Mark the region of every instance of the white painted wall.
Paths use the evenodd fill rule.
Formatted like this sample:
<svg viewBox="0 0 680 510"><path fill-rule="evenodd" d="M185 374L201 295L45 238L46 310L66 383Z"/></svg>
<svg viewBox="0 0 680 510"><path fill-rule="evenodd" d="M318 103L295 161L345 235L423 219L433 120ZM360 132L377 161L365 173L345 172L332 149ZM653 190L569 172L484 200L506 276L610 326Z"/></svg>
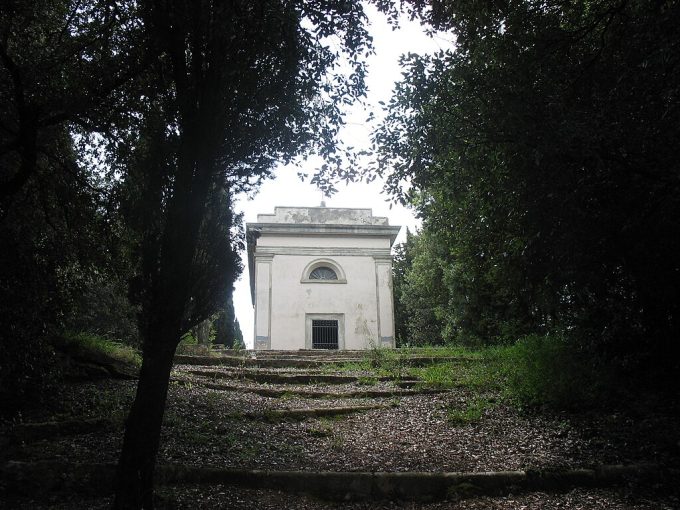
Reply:
<svg viewBox="0 0 680 510"><path fill-rule="evenodd" d="M259 215L258 220L267 219L266 223L249 224L249 228L259 233L252 249L255 273L255 349L293 350L311 348L310 314L332 316L340 321L340 349L365 349L377 346L394 347L394 329L390 248L398 229L372 217L369 210L363 217L354 212L346 216L340 208L337 213L348 227L332 235L317 232L318 223L311 223L307 232L298 232L292 225L289 233L281 235L282 221L274 229L271 225L276 215ZM319 259L326 259L340 268L340 281L308 281L306 271L310 264ZM280 211L276 208L280 218L290 221L291 211ZM364 229L358 233L352 231L352 224L360 224ZM371 228L379 229L381 235L371 235ZM332 211L323 211L325 216L331 215ZM294 213L304 208L291 208ZM324 225L334 225L331 219ZM267 229L277 230L268 234Z"/></svg>
<svg viewBox="0 0 680 510"><path fill-rule="evenodd" d="M349 349L364 349L376 344L378 337L378 319L376 301L375 266L373 258L369 256L332 257L332 260L343 269L348 283L327 283L320 281L313 283L300 283L304 268L319 256L302 256L276 255L272 265L272 307L271 322L272 326L271 349L305 349L306 332L305 327L305 314L344 314L344 348Z"/></svg>

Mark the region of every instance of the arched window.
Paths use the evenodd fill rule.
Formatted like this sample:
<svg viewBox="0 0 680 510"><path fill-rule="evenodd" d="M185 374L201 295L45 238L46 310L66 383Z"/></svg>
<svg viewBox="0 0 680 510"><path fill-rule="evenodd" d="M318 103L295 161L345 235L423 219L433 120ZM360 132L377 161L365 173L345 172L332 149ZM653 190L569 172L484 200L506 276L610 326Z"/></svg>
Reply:
<svg viewBox="0 0 680 510"><path fill-rule="evenodd" d="M338 278L336 272L332 268L325 266L321 266L314 269L310 272L309 279L312 280L337 280Z"/></svg>
<svg viewBox="0 0 680 510"><path fill-rule="evenodd" d="M341 266L331 259L318 259L309 263L304 270L301 279L301 283L347 283L344 271L342 270Z"/></svg>

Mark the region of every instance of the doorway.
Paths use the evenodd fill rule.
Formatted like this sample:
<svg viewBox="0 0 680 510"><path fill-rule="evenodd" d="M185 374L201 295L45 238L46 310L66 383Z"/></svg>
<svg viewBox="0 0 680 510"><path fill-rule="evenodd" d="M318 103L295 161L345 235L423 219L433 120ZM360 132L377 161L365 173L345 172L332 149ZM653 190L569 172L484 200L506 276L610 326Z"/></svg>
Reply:
<svg viewBox="0 0 680 510"><path fill-rule="evenodd" d="M323 314L315 313L313 314L305 314L306 330L305 349L332 350L345 350L344 333L344 314Z"/></svg>
<svg viewBox="0 0 680 510"><path fill-rule="evenodd" d="M312 349L323 349L338 350L338 320L312 320Z"/></svg>

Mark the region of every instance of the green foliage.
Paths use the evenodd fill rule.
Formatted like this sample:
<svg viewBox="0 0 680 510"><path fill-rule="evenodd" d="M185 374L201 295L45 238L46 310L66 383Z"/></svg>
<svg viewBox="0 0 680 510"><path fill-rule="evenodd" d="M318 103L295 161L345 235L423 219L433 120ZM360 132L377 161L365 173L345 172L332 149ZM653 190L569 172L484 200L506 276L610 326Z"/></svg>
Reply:
<svg viewBox="0 0 680 510"><path fill-rule="evenodd" d="M556 349L531 343L575 369L578 365L563 353L596 359L602 366L616 365L639 379L651 369L659 369L658 386L677 388L676 338L680 338L680 228L680 201L676 141L680 135L680 62L676 57L680 36L677 26L680 2L556 2L478 3L466 1L435 3L435 8L416 7L433 27L455 32L457 49L430 56L404 56L405 78L396 88L383 125L373 136L379 153L377 173L390 173L388 187L396 197L415 206L423 218L422 247L417 240L411 267L405 271L398 301L408 309L414 333L471 345L509 344L528 335L562 339L570 348Z"/></svg>
<svg viewBox="0 0 680 510"><path fill-rule="evenodd" d="M413 234L407 229L405 242L393 246L392 276L393 286L394 308L395 336L396 346L401 347L409 343L409 339L407 327L408 321L408 313L406 309L403 297L403 290L405 283L405 276L412 264L413 252Z"/></svg>
<svg viewBox="0 0 680 510"><path fill-rule="evenodd" d="M361 364L366 367L377 375L380 376L390 377L396 380L401 379L406 374L407 366L407 361L405 355L398 349L375 347L366 351L364 362Z"/></svg>
<svg viewBox="0 0 680 510"><path fill-rule="evenodd" d="M198 342L196 338L191 331L190 331L181 336L180 345L187 346L194 346L198 344Z"/></svg>
<svg viewBox="0 0 680 510"><path fill-rule="evenodd" d="M408 368L407 374L418 379L421 387L448 388L460 387L468 389L478 394L498 393L503 399L522 407L549 406L558 409L578 409L618 404L632 390L617 381L623 377L613 366L600 363L585 353L574 348L573 344L562 336L528 335L512 345L486 347L476 350L431 347L427 349L411 349L410 354L428 352L434 357L449 357L459 355L459 360L436 363L421 367ZM455 411L462 421L465 416L473 416L480 408L487 407L487 402L482 406L474 405L467 409Z"/></svg>
<svg viewBox="0 0 680 510"><path fill-rule="evenodd" d="M128 284L112 274L106 278L96 275L84 275L81 290L73 299L73 307L65 325L66 329L73 331L83 331L106 338L112 339L133 346L140 346L140 341L137 320L139 308L131 304L128 298Z"/></svg>
<svg viewBox="0 0 680 510"><path fill-rule="evenodd" d="M504 369L507 379L507 395L522 404L531 406L546 405L561 409L576 409L598 405L610 400L614 391L609 385L612 373L603 366L596 367L590 359L574 349L573 345L561 336L530 335L519 340L515 345L505 348L502 354Z"/></svg>
<svg viewBox="0 0 680 510"><path fill-rule="evenodd" d="M522 407L549 406L558 409L578 409L616 403L626 391L617 384L613 367L599 363L576 350L570 342L561 336L529 335L512 345L487 347L474 351L466 350L460 361L436 363L423 367L409 368L408 375L419 378L421 386L442 388L463 387L479 393L499 393L501 397ZM478 406L468 411L473 415ZM458 410L464 416L467 410ZM442 349L442 353L451 354L447 350Z"/></svg>
<svg viewBox="0 0 680 510"><path fill-rule="evenodd" d="M213 353L210 345L205 345L199 344L198 340L190 330L182 336L176 350L177 354L187 355L208 356L212 355Z"/></svg>
<svg viewBox="0 0 680 510"><path fill-rule="evenodd" d="M398 351L404 355L409 355L422 357L441 358L457 358L468 359L481 358L482 355L480 350L462 346L448 344L444 346L436 345L426 345L415 347L403 347Z"/></svg>
<svg viewBox="0 0 680 510"><path fill-rule="evenodd" d="M92 333L75 333L65 334L61 339L69 346L69 350L81 350L102 353L121 362L133 365L138 367L141 366L141 356L138 350L128 345L93 334Z"/></svg>
<svg viewBox="0 0 680 510"><path fill-rule="evenodd" d="M238 350L242 350L246 348L239 322L237 318L234 318L233 330L234 332L234 341L232 345L232 349Z"/></svg>
<svg viewBox="0 0 680 510"><path fill-rule="evenodd" d="M367 386L373 386L377 384L378 382L377 378L372 376L359 376L357 382L357 384Z"/></svg>
<svg viewBox="0 0 680 510"><path fill-rule="evenodd" d="M41 347L68 327L128 340L135 336L129 319L136 315L147 369L140 373L136 403L126 424L116 506L151 506L151 473L157 449L166 385L173 353L182 333L211 318L224 305L224 298L241 270L239 254L246 240L232 204L235 193L253 190L279 164L317 153L340 172L342 158L336 135L344 123L342 108L365 94L365 59L372 49L361 2L117 2L112 10L110 2L35 2L20 0L0 7L0 244L3 248L0 272L2 326L1 391L18 401L30 394L46 394L40 378L49 372L50 353ZM101 282L116 283L107 302L108 289ZM333 185L317 177L318 186L328 188Z"/></svg>
<svg viewBox="0 0 680 510"><path fill-rule="evenodd" d="M214 343L223 345L228 349L241 349L245 348L242 332L237 318L235 314L233 302L233 288L232 288L224 308L217 313L213 321L215 332L215 338Z"/></svg>
<svg viewBox="0 0 680 510"><path fill-rule="evenodd" d="M491 403L489 400L482 398L478 398L468 403L464 409L462 409L451 407L447 410L447 420L454 425L464 425L474 423L481 420L486 409L490 407Z"/></svg>
<svg viewBox="0 0 680 510"><path fill-rule="evenodd" d="M423 367L416 367L409 369L409 375L417 378L421 381L420 386L440 388L462 387L477 391L498 391L503 389L505 385L505 363L503 354L507 348L502 347L498 348L485 348L475 351L465 351L466 355L457 361L451 362L434 363Z"/></svg>
<svg viewBox="0 0 680 510"><path fill-rule="evenodd" d="M436 239L424 234L416 235L407 235L407 242L401 247L403 261L399 258L397 268L398 274L395 270L395 307L398 324L400 344L412 346L443 343L446 318L445 306L448 301L447 289L443 285L443 273L441 264L437 260L435 253L443 246L435 244Z"/></svg>
<svg viewBox="0 0 680 510"><path fill-rule="evenodd" d="M421 368L413 368L409 371L410 375L416 377L420 380L422 385L429 387L442 388L451 388L458 384L458 377L457 370L458 366L452 363L437 363Z"/></svg>
<svg viewBox="0 0 680 510"><path fill-rule="evenodd" d="M115 332L117 338L133 341L134 333L125 319L116 325L118 318L127 317L117 297L109 301L96 287L102 282L126 281L127 255L104 176L105 172L82 163L77 133L84 124L103 131L120 103L120 94L139 72L139 25L129 21L135 9L131 4L118 6L114 17L108 2L95 0L84 3L58 0L53 2L5 1L0 8L0 298L0 407L3 413L15 411L25 403L38 403L54 394L59 375L50 343L68 327L104 333ZM93 292L97 302L87 303ZM113 314L106 318L109 305Z"/></svg>

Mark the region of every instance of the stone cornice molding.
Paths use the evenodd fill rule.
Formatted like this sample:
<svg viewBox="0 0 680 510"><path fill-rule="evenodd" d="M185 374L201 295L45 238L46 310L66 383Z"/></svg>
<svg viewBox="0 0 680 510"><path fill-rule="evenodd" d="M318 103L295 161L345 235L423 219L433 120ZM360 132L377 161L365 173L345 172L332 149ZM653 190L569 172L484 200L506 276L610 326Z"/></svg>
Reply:
<svg viewBox="0 0 680 510"><path fill-rule="evenodd" d="M246 223L247 232L256 232L260 234L287 235L295 236L300 235L329 235L345 237L365 236L380 237L389 237L391 245L393 244L401 228L400 226L378 225L349 225L327 224L291 224L269 223Z"/></svg>
<svg viewBox="0 0 680 510"><path fill-rule="evenodd" d="M257 246L254 253L256 258L278 255L322 256L370 256L377 258L391 260L390 248L367 248L345 247L304 247L282 246Z"/></svg>

